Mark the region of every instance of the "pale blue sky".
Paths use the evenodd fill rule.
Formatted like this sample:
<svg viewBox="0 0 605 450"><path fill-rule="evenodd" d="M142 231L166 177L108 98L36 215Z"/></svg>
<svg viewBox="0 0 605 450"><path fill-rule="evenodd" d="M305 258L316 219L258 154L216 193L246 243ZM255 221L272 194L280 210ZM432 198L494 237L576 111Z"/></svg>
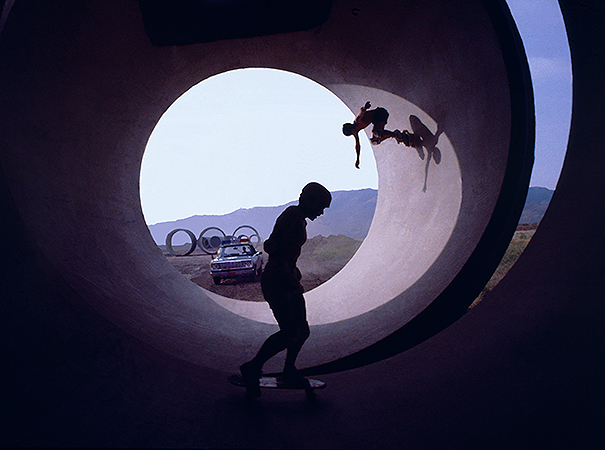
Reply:
<svg viewBox="0 0 605 450"><path fill-rule="evenodd" d="M523 40L531 70L536 108L536 135L535 162L530 185L555 189L562 166L567 146L571 115L572 93L572 79L570 54L564 24L557 0L507 0L514 18Z"/></svg>
<svg viewBox="0 0 605 450"><path fill-rule="evenodd" d="M370 144L362 133L361 170L354 169L354 140L341 134L341 123L352 121L354 114L333 94L318 84L301 76L281 71L257 69L243 69L215 76L193 87L164 114L150 138L143 160L141 179L141 199L147 224L174 220L198 214L225 214L240 208L278 205L296 199L302 186L312 180L322 182L329 190L344 190L377 187L377 175ZM536 155L531 185L555 189L565 153L569 129L571 106L571 72L569 51L562 19L556 0L507 0L523 39L531 69L536 101ZM279 183L273 181L281 175Z"/></svg>
<svg viewBox="0 0 605 450"><path fill-rule="evenodd" d="M224 214L243 207L280 205L296 199L305 183L316 180L332 191L377 187L377 173L369 142L364 135L361 170L354 169L354 141L341 133L342 124L354 120L354 114L333 94L322 86L304 77L287 72L267 69L240 69L214 76L193 87L166 112L152 133L143 161L141 181L141 194L145 217L149 224L201 214Z"/></svg>

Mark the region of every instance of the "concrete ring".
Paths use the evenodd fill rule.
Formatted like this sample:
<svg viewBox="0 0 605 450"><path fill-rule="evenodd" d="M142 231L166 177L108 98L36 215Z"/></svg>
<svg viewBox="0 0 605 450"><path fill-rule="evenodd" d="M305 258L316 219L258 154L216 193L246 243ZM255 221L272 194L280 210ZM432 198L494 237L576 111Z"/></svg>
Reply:
<svg viewBox="0 0 605 450"><path fill-rule="evenodd" d="M179 229L175 229L168 233L166 237L165 244L169 254L176 256L187 256L191 254L195 249L197 245L197 240L195 234L189 230L185 229ZM173 236L179 232L185 232L189 236L190 240L190 247L185 253L181 254L176 253L173 248L172 243Z"/></svg>
<svg viewBox="0 0 605 450"><path fill-rule="evenodd" d="M214 230L219 231L224 239L225 234L220 228L216 227L208 227L200 232L197 242L200 249L209 255L215 254L219 247L221 242L222 238L219 238L218 243L215 238L216 234L209 238L204 235L209 231Z"/></svg>

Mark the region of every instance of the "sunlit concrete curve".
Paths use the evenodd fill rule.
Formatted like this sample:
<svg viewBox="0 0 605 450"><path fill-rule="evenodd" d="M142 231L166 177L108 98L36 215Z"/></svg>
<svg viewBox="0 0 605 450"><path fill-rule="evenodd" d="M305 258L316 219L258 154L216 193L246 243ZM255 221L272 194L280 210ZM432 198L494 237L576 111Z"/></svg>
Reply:
<svg viewBox="0 0 605 450"><path fill-rule="evenodd" d="M325 324L348 319L375 309L403 293L426 272L439 256L451 237L461 205L461 177L456 155L445 133L439 135L440 160L439 164L426 156L421 160L415 149L405 148L388 140L373 148L379 178L378 201L372 225L361 247L344 268L329 281L305 294L309 325ZM377 105L387 106L390 115L389 128L411 129L408 117L412 114L418 117L436 133L437 125L422 111L401 98L379 90L362 86L331 86L343 98L369 98ZM229 310L248 318L267 323L276 323L267 303L250 303L226 298L207 292L216 302ZM399 323L405 323L425 307L449 282L457 271L453 271L450 276L435 280L432 290L422 297L402 300L406 307L398 317ZM392 119L404 117L404 123Z"/></svg>

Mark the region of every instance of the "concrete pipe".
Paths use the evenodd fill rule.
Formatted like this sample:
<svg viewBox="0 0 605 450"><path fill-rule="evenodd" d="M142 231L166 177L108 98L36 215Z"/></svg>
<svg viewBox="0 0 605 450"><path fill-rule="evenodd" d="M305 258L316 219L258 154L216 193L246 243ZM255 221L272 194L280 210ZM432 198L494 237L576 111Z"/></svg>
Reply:
<svg viewBox="0 0 605 450"><path fill-rule="evenodd" d="M173 229L166 237L165 244L168 251L171 255L182 256L186 256L190 254L194 251L197 246L197 240L195 235L190 230L184 229ZM174 250L172 244L172 240L174 235L179 232L185 232L190 239L190 248L183 253L177 254Z"/></svg>
<svg viewBox="0 0 605 450"><path fill-rule="evenodd" d="M188 45L152 45L137 2L19 1L5 3L0 49L2 204L5 235L13 237L3 258L5 370L10 425L3 440L10 445L194 446L201 447L434 447L512 447L549 442L590 444L598 435L600 387L596 384L603 313L596 300L602 291L602 240L574 228L574 244L560 241L573 214L588 230L600 225L603 213L587 206L604 181L597 172L603 152L591 151L588 166L578 150L594 147L602 119L594 102L602 88L588 67L602 64L600 54L583 51L587 38L601 38L602 11L592 6L562 1L569 30L578 38L572 45L575 87L571 150L550 210L518 265L491 296L469 314L463 314L497 264L513 232L523 204L532 162L533 111L527 66L519 40L503 2L393 1L363 4L334 0L329 15L315 28L274 29ZM312 79L334 92L355 112L366 100L385 107L404 124L414 115L439 139L442 162L426 166L413 154L383 144L373 149L379 173L378 205L370 233L355 257L337 276L307 295L312 332L299 361L308 373L322 373L329 386L318 409L304 412L285 397L267 396L261 414L250 414L226 379L276 329L264 310L212 295L186 280L162 257L143 220L138 191L139 169L146 141L163 112L191 86L215 74L244 67L266 67L294 72ZM81 241L89 243L78 252L71 251Z"/></svg>

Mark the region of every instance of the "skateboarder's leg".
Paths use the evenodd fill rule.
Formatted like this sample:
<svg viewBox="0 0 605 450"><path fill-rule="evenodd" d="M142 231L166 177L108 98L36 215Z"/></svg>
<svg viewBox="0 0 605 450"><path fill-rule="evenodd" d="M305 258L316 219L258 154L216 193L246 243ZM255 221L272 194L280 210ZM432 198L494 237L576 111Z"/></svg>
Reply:
<svg viewBox="0 0 605 450"><path fill-rule="evenodd" d="M408 146L410 145L410 141L409 134L407 130L403 130L403 132L398 130L394 130L397 134L395 138L399 144L403 143L404 145Z"/></svg>
<svg viewBox="0 0 605 450"><path fill-rule="evenodd" d="M385 131L388 133L392 133L384 129L386 122L379 122L373 124L372 135L370 141L373 145L377 145L389 137L384 135Z"/></svg>
<svg viewBox="0 0 605 450"><path fill-rule="evenodd" d="M308 323L306 319L306 311L304 298L302 292L292 297L291 308L291 315L287 323L288 329L288 336L287 353L284 368L284 378L291 382L307 382L298 372L295 366L296 359L303 345L309 336L310 332Z"/></svg>
<svg viewBox="0 0 605 450"><path fill-rule="evenodd" d="M423 143L422 139L418 135L410 133L406 129L401 132L398 130L394 131L399 134L395 137L398 143L402 143L406 146L410 147L414 147L418 153L419 157L422 159L425 157L423 147Z"/></svg>
<svg viewBox="0 0 605 450"><path fill-rule="evenodd" d="M259 380L261 372L259 368L251 361L246 363L245 363L240 366L240 371L248 392L248 394L254 397L260 397L261 393L260 392Z"/></svg>
<svg viewBox="0 0 605 450"><path fill-rule="evenodd" d="M408 132L410 142L410 146L416 147L417 148L421 148L424 144L424 143L421 137L417 134L410 133Z"/></svg>
<svg viewBox="0 0 605 450"><path fill-rule="evenodd" d="M308 336L308 325L306 321L306 313L302 291L295 293L271 289L265 285L263 291L267 300L278 323L281 330L270 336L264 343L259 350L256 356L250 362L250 368L258 368L259 374L265 362L278 353L286 349L299 347L295 353L297 354L300 348Z"/></svg>
<svg viewBox="0 0 605 450"><path fill-rule="evenodd" d="M382 131L382 140L389 139L387 138L392 138L397 139L397 137L402 133L398 130L391 131L386 129Z"/></svg>
<svg viewBox="0 0 605 450"><path fill-rule="evenodd" d="M268 338L263 344L254 358L250 361L241 365L240 370L243 379L250 394L255 397L260 397L260 392L259 379L262 373L262 368L265 362L278 353L286 349L288 340L287 336L283 331L279 331Z"/></svg>
<svg viewBox="0 0 605 450"><path fill-rule="evenodd" d="M308 327L298 330L297 330L296 334L292 335L288 341L286 358L284 368L284 372L289 371L296 371L295 364L298 355L301 349L309 335L309 331Z"/></svg>
<svg viewBox="0 0 605 450"><path fill-rule="evenodd" d="M254 358L250 362L252 366L258 368L260 374L263 364L278 353L286 349L288 344L288 335L281 330L280 331L270 336L263 344Z"/></svg>
<svg viewBox="0 0 605 450"><path fill-rule="evenodd" d="M293 345L289 347L288 346L286 359L283 371L283 378L285 382L294 385L299 384L305 386L308 382L298 371L295 365L296 359L305 341Z"/></svg>

